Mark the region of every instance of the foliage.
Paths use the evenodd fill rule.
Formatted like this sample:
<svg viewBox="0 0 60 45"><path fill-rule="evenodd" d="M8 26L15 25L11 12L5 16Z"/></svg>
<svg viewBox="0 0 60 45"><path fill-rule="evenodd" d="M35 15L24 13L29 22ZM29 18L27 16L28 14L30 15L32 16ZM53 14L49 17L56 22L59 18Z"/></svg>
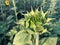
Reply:
<svg viewBox="0 0 60 45"><path fill-rule="evenodd" d="M60 33L60 27L58 26L60 26L59 22L60 24L60 18L59 20L60 15L59 17L60 13L59 15L60 10L58 9L60 9L59 2L57 4L56 0L31 0L33 1L29 0L1 0L3 1L0 0L0 13L2 21L0 21L0 44L3 45L14 45L12 44L19 45L56 45L57 41L60 41L60 38L58 38L58 35L60 35L59 31ZM23 18L19 20L16 18L18 18L17 15L18 13L22 13L22 16L23 14L25 18ZM24 12L27 12L25 15ZM37 8L39 9L36 9Z"/></svg>

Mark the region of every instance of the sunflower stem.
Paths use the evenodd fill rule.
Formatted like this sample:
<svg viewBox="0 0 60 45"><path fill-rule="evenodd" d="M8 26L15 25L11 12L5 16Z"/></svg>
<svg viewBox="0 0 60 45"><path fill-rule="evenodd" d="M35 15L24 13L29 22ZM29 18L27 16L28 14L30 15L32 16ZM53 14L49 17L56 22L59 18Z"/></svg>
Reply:
<svg viewBox="0 0 60 45"><path fill-rule="evenodd" d="M40 34L36 33L36 45L39 45L39 35Z"/></svg>
<svg viewBox="0 0 60 45"><path fill-rule="evenodd" d="M12 1L14 8L16 19L16 21L18 21L17 16L16 8L15 1L13 0Z"/></svg>

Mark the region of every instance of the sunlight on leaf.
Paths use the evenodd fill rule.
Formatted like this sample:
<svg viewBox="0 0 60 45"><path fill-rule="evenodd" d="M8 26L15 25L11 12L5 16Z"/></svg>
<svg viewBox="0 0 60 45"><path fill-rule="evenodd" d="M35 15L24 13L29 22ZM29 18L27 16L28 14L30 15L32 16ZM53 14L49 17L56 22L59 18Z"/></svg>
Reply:
<svg viewBox="0 0 60 45"><path fill-rule="evenodd" d="M58 37L45 37L41 39L39 45L56 45Z"/></svg>
<svg viewBox="0 0 60 45"><path fill-rule="evenodd" d="M15 37L14 40L13 44L17 45L17 44L21 45L28 44L32 44L31 39L31 35L26 33L27 32L23 30L19 32L18 32Z"/></svg>
<svg viewBox="0 0 60 45"><path fill-rule="evenodd" d="M47 38L46 42L42 45L56 45L57 41L57 37L51 37Z"/></svg>

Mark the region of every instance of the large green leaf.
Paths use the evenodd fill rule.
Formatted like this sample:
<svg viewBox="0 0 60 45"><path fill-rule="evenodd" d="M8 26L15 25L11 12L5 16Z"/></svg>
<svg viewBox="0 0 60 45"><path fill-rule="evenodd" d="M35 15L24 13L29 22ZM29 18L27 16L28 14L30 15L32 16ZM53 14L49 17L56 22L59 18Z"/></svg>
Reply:
<svg viewBox="0 0 60 45"><path fill-rule="evenodd" d="M32 44L31 39L31 35L27 33L25 33L27 32L23 30L19 32L18 32L15 37L14 40L13 44L18 45L24 45L28 44L31 45Z"/></svg>
<svg viewBox="0 0 60 45"><path fill-rule="evenodd" d="M46 38L42 38L40 41L39 45L56 45L57 43L57 37L44 37Z"/></svg>

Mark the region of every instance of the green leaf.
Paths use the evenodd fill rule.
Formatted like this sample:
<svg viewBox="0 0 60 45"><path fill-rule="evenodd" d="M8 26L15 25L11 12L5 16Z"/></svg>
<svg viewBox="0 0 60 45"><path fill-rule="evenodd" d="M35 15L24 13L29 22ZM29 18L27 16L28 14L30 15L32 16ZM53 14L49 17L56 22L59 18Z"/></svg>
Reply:
<svg viewBox="0 0 60 45"><path fill-rule="evenodd" d="M7 19L8 21L12 19L14 17L11 15L7 17Z"/></svg>
<svg viewBox="0 0 60 45"><path fill-rule="evenodd" d="M56 34L60 35L60 20L59 20L55 23L50 25L51 28L53 28L53 32Z"/></svg>
<svg viewBox="0 0 60 45"><path fill-rule="evenodd" d="M30 44L31 45L32 44L31 39L31 35L27 33L25 33L27 32L23 30L19 32L18 32L15 37L13 43L13 44L18 45Z"/></svg>
<svg viewBox="0 0 60 45"><path fill-rule="evenodd" d="M16 29L11 29L6 35L8 36L12 36L17 33L17 30Z"/></svg>
<svg viewBox="0 0 60 45"><path fill-rule="evenodd" d="M39 45L56 45L57 41L57 37L45 37L47 38L42 38L40 41Z"/></svg>
<svg viewBox="0 0 60 45"><path fill-rule="evenodd" d="M8 21L7 24L9 24L13 22L15 20L12 19Z"/></svg>

